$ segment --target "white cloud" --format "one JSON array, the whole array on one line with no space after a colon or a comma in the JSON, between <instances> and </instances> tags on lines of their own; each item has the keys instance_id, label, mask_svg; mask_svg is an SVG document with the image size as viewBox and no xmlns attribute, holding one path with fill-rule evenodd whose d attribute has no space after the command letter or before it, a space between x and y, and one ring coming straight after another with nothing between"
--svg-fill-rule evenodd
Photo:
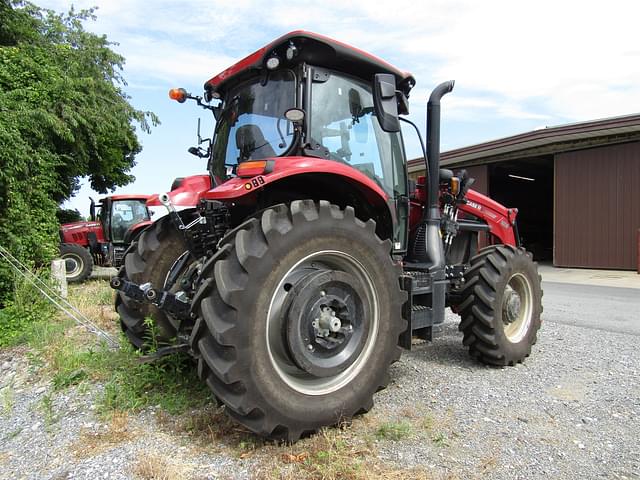
<instances>
[{"instance_id":1,"label":"white cloud","mask_svg":"<svg viewBox=\"0 0 640 480\"><path fill-rule=\"evenodd\" d=\"M452 78L457 80L456 93L461 99L448 98L454 115L467 118L505 118L543 120L553 118L557 123L631 113L640 106L640 51L636 24L640 14L640 3L615 0L609 2L540 0L533 2L506 0L466 0L417 2L399 5L373 0L325 0L321 3L275 0L267 4L246 0L194 0L188 3L133 0L81 0L75 5L85 7L98 3L98 23L94 28L120 43L117 49L127 57L126 74L140 84L145 77L168 83L185 80L197 85L235 61L286 31L300 28L313 30L353 44L382 57L415 74L418 84L412 96L412 111L423 107L431 87L440 81ZM45 4L60 10L70 4L62 0L44 0Z\"/></svg>"}]
</instances>

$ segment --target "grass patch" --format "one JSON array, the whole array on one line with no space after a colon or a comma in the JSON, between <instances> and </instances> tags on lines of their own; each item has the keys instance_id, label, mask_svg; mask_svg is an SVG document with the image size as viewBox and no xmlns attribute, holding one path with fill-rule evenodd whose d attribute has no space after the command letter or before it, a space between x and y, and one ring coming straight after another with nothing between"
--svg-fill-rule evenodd
<instances>
[{"instance_id":1,"label":"grass patch","mask_svg":"<svg viewBox=\"0 0 640 480\"><path fill-rule=\"evenodd\" d=\"M123 348L121 352L113 354L111 361L111 368L108 372L103 395L99 401L99 409L104 413L120 410L137 410L144 407L157 405L171 414L179 414L191 409L201 407L212 401L212 397L208 388L197 376L191 360L185 356L170 356L151 364L142 364L138 362L138 355L134 352Z\"/></svg>"},{"instance_id":2,"label":"grass patch","mask_svg":"<svg viewBox=\"0 0 640 480\"><path fill-rule=\"evenodd\" d=\"M15 393L13 387L9 385L0 389L0 415L9 415L12 411L15 405Z\"/></svg>"},{"instance_id":3,"label":"grass patch","mask_svg":"<svg viewBox=\"0 0 640 480\"><path fill-rule=\"evenodd\" d=\"M209 403L204 407L186 412L180 415L171 415L165 411L157 411L156 420L162 429L171 433L189 436L189 444L209 453L221 451L221 447L228 447L241 458L265 445L264 441L240 425L231 420L222 407Z\"/></svg>"},{"instance_id":4,"label":"grass patch","mask_svg":"<svg viewBox=\"0 0 640 480\"><path fill-rule=\"evenodd\" d=\"M349 435L338 429L325 429L311 437L300 441L294 445L287 447L272 447L273 452L266 451L273 454L273 462L265 468L264 476L268 478L295 479L299 478L318 479L331 479L335 478L360 479L371 478L373 454L372 447L365 441Z\"/></svg>"},{"instance_id":5,"label":"grass patch","mask_svg":"<svg viewBox=\"0 0 640 480\"><path fill-rule=\"evenodd\" d=\"M374 434L378 440L387 440L398 441L408 437L413 433L413 425L407 421L402 421L400 422L386 422L380 425L376 430Z\"/></svg>"},{"instance_id":6,"label":"grass patch","mask_svg":"<svg viewBox=\"0 0 640 480\"><path fill-rule=\"evenodd\" d=\"M10 441L11 440L19 435L23 430L22 426L8 433L2 440L4 442Z\"/></svg>"},{"instance_id":7,"label":"grass patch","mask_svg":"<svg viewBox=\"0 0 640 480\"><path fill-rule=\"evenodd\" d=\"M155 453L139 452L138 458L133 464L131 470L135 477L142 480L174 480L187 478L192 469L188 466L169 461L166 455L160 455Z\"/></svg>"},{"instance_id":8,"label":"grass patch","mask_svg":"<svg viewBox=\"0 0 640 480\"><path fill-rule=\"evenodd\" d=\"M432 415L428 414L421 419L420 424L420 425L425 431L430 432L434 429L436 423Z\"/></svg>"},{"instance_id":9,"label":"grass patch","mask_svg":"<svg viewBox=\"0 0 640 480\"><path fill-rule=\"evenodd\" d=\"M58 421L60 417L55 414L53 402L52 394L47 394L42 397L39 404L38 408L43 415L45 428L49 432L51 428Z\"/></svg>"},{"instance_id":10,"label":"grass patch","mask_svg":"<svg viewBox=\"0 0 640 480\"><path fill-rule=\"evenodd\" d=\"M432 478L426 470L418 468L407 469L397 468L379 459L374 442L370 441L370 427L367 419L355 419L350 426L324 429L318 433L293 445L266 445L254 454L260 458L255 478L264 478L291 480L300 478L315 480L335 479L356 480L394 480L407 479L426 480Z\"/></svg>"},{"instance_id":11,"label":"grass patch","mask_svg":"<svg viewBox=\"0 0 640 480\"><path fill-rule=\"evenodd\" d=\"M73 335L63 335L51 344L46 352L41 353L45 357L46 368L50 371L54 388L58 390L88 381L104 383L104 389L97 401L99 412L105 414L115 411L134 410L157 405L171 413L180 413L192 408L199 407L211 401L210 391L197 377L190 358L176 355L161 359L154 363L140 363L140 353L136 351L123 339L119 350L112 350L103 344L82 350L73 339Z\"/></svg>"},{"instance_id":12,"label":"grass patch","mask_svg":"<svg viewBox=\"0 0 640 480\"><path fill-rule=\"evenodd\" d=\"M62 314L51 314L36 321L28 321L28 328L22 329L20 338L32 348L29 355L31 364L42 369L39 375L51 378L54 392L71 386L99 382L105 386L97 401L99 413L109 416L114 412L139 409L157 405L171 413L181 413L189 409L200 407L211 401L210 391L197 377L193 363L187 356L169 356L151 364L140 363L140 353L134 350L124 337L120 338L121 349L111 351L106 344ZM113 311L113 292L106 280L85 282L79 285L69 285L69 301L103 330L115 335L119 334L118 317ZM17 297L24 299L26 293L17 290ZM39 294L32 291L32 302Z\"/></svg>"},{"instance_id":13,"label":"grass patch","mask_svg":"<svg viewBox=\"0 0 640 480\"><path fill-rule=\"evenodd\" d=\"M112 416L109 424L104 430L95 432L89 431L85 429L80 432L79 439L71 446L71 450L76 457L81 458L85 458L92 457L102 452L110 449L118 445L134 438L136 434L130 427L128 414L125 412L114 412Z\"/></svg>"},{"instance_id":14,"label":"grass patch","mask_svg":"<svg viewBox=\"0 0 640 480\"><path fill-rule=\"evenodd\" d=\"M435 434L432 438L433 443L438 446L443 447L448 447L449 445L447 436L443 433L442 432Z\"/></svg>"}]
</instances>

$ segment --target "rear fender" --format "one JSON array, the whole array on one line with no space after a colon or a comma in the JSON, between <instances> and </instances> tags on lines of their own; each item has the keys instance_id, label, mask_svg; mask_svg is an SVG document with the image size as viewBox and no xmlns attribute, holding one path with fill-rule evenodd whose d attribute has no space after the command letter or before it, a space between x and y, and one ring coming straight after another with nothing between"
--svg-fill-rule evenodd
<instances>
[{"instance_id":1,"label":"rear fender","mask_svg":"<svg viewBox=\"0 0 640 480\"><path fill-rule=\"evenodd\" d=\"M266 189L270 185L281 180L299 175L320 174L333 174L335 179L343 178L353 185L357 185L373 201L379 200L386 203L390 196L372 179L357 169L347 164L332 160L328 160L306 157L285 157L270 161L272 165L267 167L268 172L248 178L235 177L229 180L221 185L202 194L200 198L208 200L238 200Z\"/></svg>"},{"instance_id":2,"label":"rear fender","mask_svg":"<svg viewBox=\"0 0 640 480\"><path fill-rule=\"evenodd\" d=\"M518 210L515 208L507 208L499 203L484 195L474 190L469 190L466 195L466 203L461 204L458 208L462 211L483 220L489 225L491 234L499 239L500 243L517 246L518 241L516 235L515 222Z\"/></svg>"},{"instance_id":3,"label":"rear fender","mask_svg":"<svg viewBox=\"0 0 640 480\"><path fill-rule=\"evenodd\" d=\"M146 220L133 225L126 232L124 236L124 243L129 244L136 240L139 235L149 226L153 224L153 221L149 220Z\"/></svg>"},{"instance_id":4,"label":"rear fender","mask_svg":"<svg viewBox=\"0 0 640 480\"><path fill-rule=\"evenodd\" d=\"M374 219L377 225L376 232L381 238L389 238L393 237L392 226L396 224L394 201L375 181L355 168L335 161L304 157L280 158L273 162L272 171L251 177L243 178L237 177L231 179L219 186L202 194L201 199L233 202L240 207L245 206L247 211L262 209L280 203L286 203L299 199L326 200L342 207L353 206L357 217L365 221L370 218Z\"/></svg>"}]
</instances>

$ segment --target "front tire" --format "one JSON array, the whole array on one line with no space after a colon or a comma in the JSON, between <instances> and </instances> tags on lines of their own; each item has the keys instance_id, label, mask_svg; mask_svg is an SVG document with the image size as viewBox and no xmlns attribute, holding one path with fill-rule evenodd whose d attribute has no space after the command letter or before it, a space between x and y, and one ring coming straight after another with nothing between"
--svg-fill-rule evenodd
<instances>
[{"instance_id":1,"label":"front tire","mask_svg":"<svg viewBox=\"0 0 640 480\"><path fill-rule=\"evenodd\" d=\"M185 241L181 233L177 231L168 218L163 218L142 232L138 238L127 250L119 275L139 285L149 282L156 288L163 288L169 272L181 256L186 254L187 249ZM131 343L137 348L144 350L155 344L171 344L176 335L179 323L152 304L135 301L119 291L116 296L115 307L120 317L121 328ZM147 317L153 321L152 325L148 324Z\"/></svg>"},{"instance_id":2,"label":"front tire","mask_svg":"<svg viewBox=\"0 0 640 480\"><path fill-rule=\"evenodd\" d=\"M537 342L537 333L541 325L542 299L541 278L538 273L536 263L532 261L531 255L522 248L517 248L507 245L499 245L485 248L472 258L470 267L465 274L465 285L462 291L462 300L457 308L462 319L459 328L464 334L463 344L469 348L470 354L481 362L493 365L513 365L521 362L530 354L532 345Z\"/></svg>"},{"instance_id":3,"label":"front tire","mask_svg":"<svg viewBox=\"0 0 640 480\"><path fill-rule=\"evenodd\" d=\"M85 281L90 276L93 269L93 259L89 251L85 248L77 244L64 243L60 245L60 256L65 262L66 280L70 283L77 283Z\"/></svg>"},{"instance_id":4,"label":"front tire","mask_svg":"<svg viewBox=\"0 0 640 480\"><path fill-rule=\"evenodd\" d=\"M373 393L388 385L388 366L399 358L398 338L406 323L400 317L405 294L399 287L400 266L393 263L390 255L391 241L381 241L375 234L375 222L357 220L351 207L341 210L328 202L294 201L290 206L278 205L247 221L223 240L217 253L203 268L201 286L193 301L198 317L190 341L198 363L198 372L234 419L259 435L295 441L303 434L367 411L373 406Z\"/></svg>"}]
</instances>

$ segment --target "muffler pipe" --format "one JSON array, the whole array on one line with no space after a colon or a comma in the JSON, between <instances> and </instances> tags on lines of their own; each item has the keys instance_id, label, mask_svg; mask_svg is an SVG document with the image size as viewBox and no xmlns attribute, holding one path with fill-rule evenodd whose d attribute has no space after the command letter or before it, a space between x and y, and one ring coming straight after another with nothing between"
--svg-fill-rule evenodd
<instances>
[{"instance_id":1,"label":"muffler pipe","mask_svg":"<svg viewBox=\"0 0 640 480\"><path fill-rule=\"evenodd\" d=\"M442 97L454 89L454 80L440 83L431 93L427 106L427 157L425 161L428 180L425 184L427 203L424 214L426 226L426 256L432 271L442 270L442 276L444 276L445 257L440 234L440 224L441 216L439 202L440 141L440 101Z\"/></svg>"}]
</instances>

